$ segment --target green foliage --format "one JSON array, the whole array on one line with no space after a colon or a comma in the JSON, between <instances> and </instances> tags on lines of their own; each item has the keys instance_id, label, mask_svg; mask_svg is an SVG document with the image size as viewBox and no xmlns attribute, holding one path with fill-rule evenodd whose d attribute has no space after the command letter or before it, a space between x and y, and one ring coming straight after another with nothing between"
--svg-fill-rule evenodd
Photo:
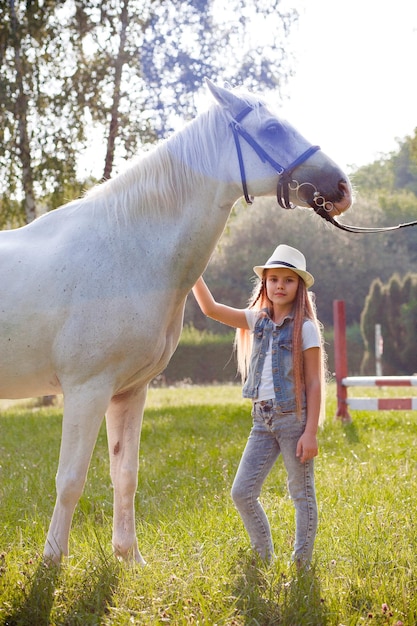
<instances>
[{"instance_id":1,"label":"green foliage","mask_svg":"<svg viewBox=\"0 0 417 626\"><path fill-rule=\"evenodd\" d=\"M348 375L354 376L361 374L361 366L364 354L364 345L359 323L350 326L347 326L346 331L347 356L348 364ZM327 367L330 377L334 377L335 369L334 340L334 327L325 327L324 332L325 347L327 358Z\"/></svg>"},{"instance_id":2,"label":"green foliage","mask_svg":"<svg viewBox=\"0 0 417 626\"><path fill-rule=\"evenodd\" d=\"M384 216L383 225L389 225L411 222L417 220L417 196L410 191L403 191L392 193L387 193L380 196L380 205ZM401 248L404 250L404 254L408 264L417 262L417 252L415 226L395 232L396 237L390 236L388 240L388 246L393 252ZM396 271L400 271L399 267Z\"/></svg>"},{"instance_id":3,"label":"green foliage","mask_svg":"<svg viewBox=\"0 0 417 626\"><path fill-rule=\"evenodd\" d=\"M245 306L252 290L253 266L267 259L278 243L286 243L302 250L306 257L308 267L317 280L311 290L315 293L319 318L328 327L333 326L333 300L345 300L347 325L352 326L359 323L365 300L374 280L388 281L395 270L401 276L410 271L410 264L417 261L417 248L415 244L417 226L375 235L343 233L326 224L309 210L283 211L274 200L261 198L248 208L241 201L206 270L206 278L217 300L233 306ZM417 130L413 138L406 138L400 146L398 155L393 154L361 168L351 174L356 197L354 206L344 215L339 218L341 222L369 226L390 226L417 220L417 198L414 185L417 181ZM199 312L196 304L191 297L186 307L186 319L199 328L206 328L216 332L223 332L224 328L215 322L205 319ZM399 172L400 161L407 172L408 184Z\"/></svg>"},{"instance_id":4,"label":"green foliage","mask_svg":"<svg viewBox=\"0 0 417 626\"><path fill-rule=\"evenodd\" d=\"M365 345L365 352L362 370L365 375L375 371L375 324L380 324L383 341L383 370L386 375L400 374L409 375L417 371L417 274L408 273L402 279L395 273L385 285L379 279L373 282L366 300L361 319L361 329Z\"/></svg>"},{"instance_id":5,"label":"green foliage","mask_svg":"<svg viewBox=\"0 0 417 626\"><path fill-rule=\"evenodd\" d=\"M379 196L385 190L391 190L394 186L394 174L391 161L387 158L382 158L372 163L363 166L353 173L353 177L355 188L370 195L370 194Z\"/></svg>"},{"instance_id":6,"label":"green foliage","mask_svg":"<svg viewBox=\"0 0 417 626\"><path fill-rule=\"evenodd\" d=\"M190 324L186 324L183 328L180 341L180 345L199 346L203 344L232 345L234 340L234 331L229 330L229 332L225 335L221 335L205 330L199 330Z\"/></svg>"},{"instance_id":7,"label":"green foliage","mask_svg":"<svg viewBox=\"0 0 417 626\"><path fill-rule=\"evenodd\" d=\"M327 224L310 210L297 209L290 211L279 208L275 200L260 198L250 207L242 207L232 219L229 229L219 242L204 276L217 301L242 308L246 305L253 287L253 266L265 261L279 243L286 243L300 249L306 256L308 268L316 278L312 290L315 294L319 319L327 326L333 326L333 300L346 300L347 326L358 323L370 285L377 278L388 280L394 269L405 274L409 269L406 241L402 233L396 232L379 235L358 235L342 232ZM375 199L359 198L354 207L340 219L345 222L369 226L379 225L384 216ZM193 322L195 327L223 333L227 328L204 317L199 311L194 299L191 295L186 308L186 320Z\"/></svg>"},{"instance_id":8,"label":"green foliage","mask_svg":"<svg viewBox=\"0 0 417 626\"><path fill-rule=\"evenodd\" d=\"M359 169L354 176L354 180L361 193L377 198L382 211L380 218L380 224L386 226L415 221L417 214L417 128L413 136L409 136L400 141L398 151L374 163ZM396 237L389 237L389 246L392 248L400 245L405 246L410 260L417 260L414 229L411 228L394 233Z\"/></svg>"},{"instance_id":9,"label":"green foliage","mask_svg":"<svg viewBox=\"0 0 417 626\"><path fill-rule=\"evenodd\" d=\"M0 226L30 221L45 209L50 210L77 195L77 162L87 145L91 130L107 138L107 145L103 155L103 178L110 177L114 162L134 156L140 148L152 144L172 131L172 119L190 119L196 112L195 94L204 87L204 76L243 83L249 87L280 88L289 73L288 54L282 43L298 17L295 9L282 10L280 0L254 5L248 0L233 0L228 3L226 19L216 20L212 0L173 0L166 2L159 0L86 0L82 2L45 0L41 3L15 0L0 4L0 192L2 215ZM261 56L247 36L254 13L268 22L268 28L278 36L264 43ZM16 220L16 208L21 213Z\"/></svg>"},{"instance_id":10,"label":"green foliage","mask_svg":"<svg viewBox=\"0 0 417 626\"><path fill-rule=\"evenodd\" d=\"M355 412L353 425L343 426L332 419L336 407L334 386L328 388L328 419L320 435L320 455L316 461L316 481L320 520L313 571L299 576L289 563L294 535L294 511L286 491L286 473L279 458L262 491L262 500L270 521L278 560L269 568L254 560L243 525L230 499L230 488L250 427L250 403L240 399L240 387L150 389L143 427L138 496L136 507L139 545L149 564L146 568L129 567L116 561L111 553L112 502L106 436L102 429L93 455L86 488L75 514L70 546L71 555L58 570L43 567L40 556L54 500L54 478L59 447L61 414L59 409L10 408L0 414L0 514L2 522L0 562L0 623L25 626L29 624L137 625L188 624L239 626L261 624L279 626L393 626L401 621L404 626L415 626L417 619L417 555L415 534L417 495L415 488L417 420L416 412Z\"/></svg>"},{"instance_id":11,"label":"green foliage","mask_svg":"<svg viewBox=\"0 0 417 626\"><path fill-rule=\"evenodd\" d=\"M231 383L240 383L240 377L237 373L237 367L233 345L235 336L233 331L226 334L221 334L208 331L200 331L191 326L186 326L181 337L180 342L170 362L164 372L153 381L152 385L158 387L162 384L174 385L188 383L196 384ZM348 375L360 375L364 350L363 341L359 324L346 327L346 333L348 364ZM326 327L324 334L328 371L331 377L334 372L334 332L332 327Z\"/></svg>"},{"instance_id":12,"label":"green foliage","mask_svg":"<svg viewBox=\"0 0 417 626\"><path fill-rule=\"evenodd\" d=\"M394 174L394 188L401 190L408 190L417 196L417 129L416 127L413 137L406 137L400 144L400 148L398 152L392 156L392 163Z\"/></svg>"},{"instance_id":13,"label":"green foliage","mask_svg":"<svg viewBox=\"0 0 417 626\"><path fill-rule=\"evenodd\" d=\"M398 141L398 150L382 157L373 163L362 167L358 169L354 176L355 182L359 189L363 192L380 195L385 192L392 193L408 191L417 196L417 127L412 136L407 136L403 139Z\"/></svg>"},{"instance_id":14,"label":"green foliage","mask_svg":"<svg viewBox=\"0 0 417 626\"><path fill-rule=\"evenodd\" d=\"M82 112L77 106L74 86L71 80L75 60L69 52L68 13L51 0L44 2L3 2L0 8L0 38L1 42L0 69L0 170L2 181L0 192L4 199L4 207L8 212L11 206L10 201L21 200L26 222L34 218L37 198L62 186L69 180L74 180L77 148L83 137L81 122Z\"/></svg>"},{"instance_id":15,"label":"green foliage","mask_svg":"<svg viewBox=\"0 0 417 626\"><path fill-rule=\"evenodd\" d=\"M169 126L169 116L165 106L173 97L186 120L194 113L194 104L191 96L199 90L205 77L225 79L233 85L245 85L249 88L258 90L260 85L270 89L280 90L289 71L288 56L282 43L298 17L296 9L290 8L283 9L281 0L253 4L252 0L228 0L226 11L217 3L215 12L212 0L172 0L168 2L156 3L149 17L147 32L143 40L140 52L142 74L150 96L148 108L156 112L159 121L158 129L164 136ZM265 39L262 43L262 55L253 44L250 34L252 22L255 17L265 22ZM275 32L275 37L268 37L266 32ZM227 51L239 51L235 55Z\"/></svg>"},{"instance_id":16,"label":"green foliage","mask_svg":"<svg viewBox=\"0 0 417 626\"><path fill-rule=\"evenodd\" d=\"M161 383L168 384L175 384L183 382L191 382L195 384L236 382L239 380L233 346L234 340L234 331L227 334L217 334L206 330L200 331L188 324L183 331L179 345L163 373L152 384L157 385Z\"/></svg>"}]
</instances>

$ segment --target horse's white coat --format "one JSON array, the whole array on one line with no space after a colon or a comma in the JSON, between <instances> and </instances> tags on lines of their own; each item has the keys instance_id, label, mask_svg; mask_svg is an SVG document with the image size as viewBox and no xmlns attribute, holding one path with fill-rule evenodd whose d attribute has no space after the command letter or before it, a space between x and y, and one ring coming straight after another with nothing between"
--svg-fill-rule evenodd
<instances>
[{"instance_id":1,"label":"horse's white coat","mask_svg":"<svg viewBox=\"0 0 417 626\"><path fill-rule=\"evenodd\" d=\"M139 160L125 173L91 190L86 196L40 218L19 230L0 232L0 398L14 398L64 393L64 408L61 450L56 480L57 498L45 546L45 557L57 562L68 553L69 533L74 510L83 489L93 448L104 414L106 419L114 500L113 546L116 555L143 563L135 535L134 496L137 486L139 439L148 382L166 367L180 336L185 300L196 279L203 273L234 203L242 194L239 169L229 121L249 102L258 103L253 96L243 100L232 92L209 85L218 102L179 133ZM263 105L245 118L244 125L275 159L287 165L307 148L309 143L285 122L280 125L281 142L273 141L267 128L277 120ZM278 176L268 164L264 164L248 145L242 145L250 194L257 195L275 194ZM342 174L323 153L317 153L296 170L299 182L312 179L335 193ZM347 208L351 200L349 190L339 207Z\"/></svg>"}]
</instances>

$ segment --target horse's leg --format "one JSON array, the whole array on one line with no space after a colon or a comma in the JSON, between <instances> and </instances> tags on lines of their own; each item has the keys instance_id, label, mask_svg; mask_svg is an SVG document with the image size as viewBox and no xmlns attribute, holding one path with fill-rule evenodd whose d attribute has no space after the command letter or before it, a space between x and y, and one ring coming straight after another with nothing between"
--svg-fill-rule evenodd
<instances>
[{"instance_id":1,"label":"horse's leg","mask_svg":"<svg viewBox=\"0 0 417 626\"><path fill-rule=\"evenodd\" d=\"M61 444L59 462L56 478L56 490L57 494L55 506L44 549L44 558L58 564L62 556L69 554L69 536L74 510L83 490L91 457L100 427L110 398L103 392L99 393L84 389L78 389L65 396Z\"/></svg>"},{"instance_id":2,"label":"horse's leg","mask_svg":"<svg viewBox=\"0 0 417 626\"><path fill-rule=\"evenodd\" d=\"M147 387L112 398L106 414L106 418L110 463L110 470L114 493L113 530L113 547L115 555L126 560L133 560L145 566L145 562L139 551L136 538L134 500L137 487L139 462L139 445L144 406L146 398Z\"/></svg>"}]
</instances>

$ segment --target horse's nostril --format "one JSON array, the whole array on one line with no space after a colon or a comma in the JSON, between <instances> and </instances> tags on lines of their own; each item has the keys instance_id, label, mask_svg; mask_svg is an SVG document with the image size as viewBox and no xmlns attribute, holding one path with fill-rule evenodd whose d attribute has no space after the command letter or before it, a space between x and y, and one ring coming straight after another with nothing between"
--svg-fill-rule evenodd
<instances>
[{"instance_id":1,"label":"horse's nostril","mask_svg":"<svg viewBox=\"0 0 417 626\"><path fill-rule=\"evenodd\" d=\"M344 180L340 180L342 181L339 181L338 186L339 191L342 193L342 197L346 195L350 195L350 187L348 183Z\"/></svg>"},{"instance_id":2,"label":"horse's nostril","mask_svg":"<svg viewBox=\"0 0 417 626\"><path fill-rule=\"evenodd\" d=\"M350 207L352 203L352 197L351 188L348 182L342 179L338 184L338 197L334 199L339 204L342 200L345 207L341 210L343 211Z\"/></svg>"}]
</instances>

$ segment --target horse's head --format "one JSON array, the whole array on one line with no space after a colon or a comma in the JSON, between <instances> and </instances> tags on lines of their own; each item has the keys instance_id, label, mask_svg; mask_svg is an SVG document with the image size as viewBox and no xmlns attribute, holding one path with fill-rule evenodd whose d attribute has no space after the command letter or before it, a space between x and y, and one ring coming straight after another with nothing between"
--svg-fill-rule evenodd
<instances>
[{"instance_id":1,"label":"horse's head","mask_svg":"<svg viewBox=\"0 0 417 626\"><path fill-rule=\"evenodd\" d=\"M230 119L230 131L234 138L240 178L246 200L251 203L250 195L270 195L277 193L278 203L285 208L297 206L310 206L323 217L330 220L348 209L352 203L352 192L349 180L340 168L320 150L318 146L313 146L286 121L276 116L259 99L248 95L242 96L230 90L221 88L208 81L209 88Z\"/></svg>"}]
</instances>

